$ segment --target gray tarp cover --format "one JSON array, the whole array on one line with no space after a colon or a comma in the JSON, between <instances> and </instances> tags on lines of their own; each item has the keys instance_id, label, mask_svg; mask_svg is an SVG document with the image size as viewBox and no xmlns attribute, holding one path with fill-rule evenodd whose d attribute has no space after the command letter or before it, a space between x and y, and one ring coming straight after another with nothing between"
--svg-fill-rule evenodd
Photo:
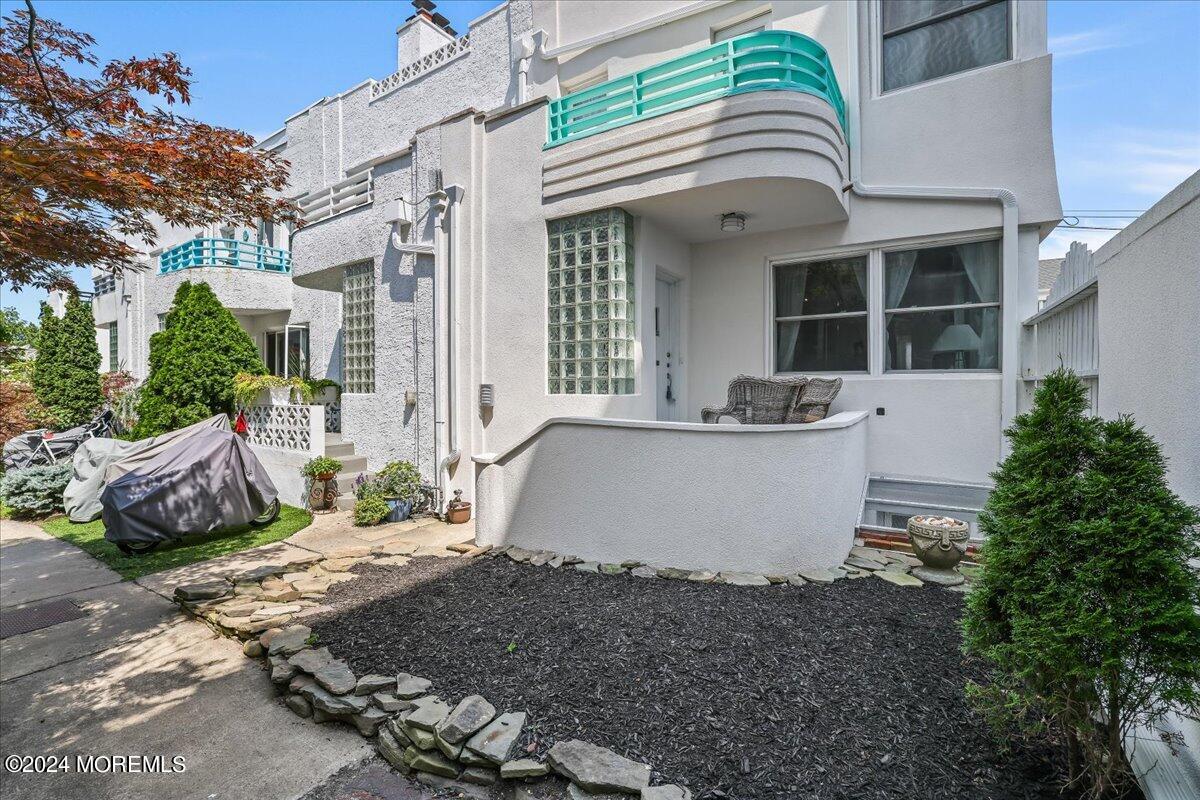
<instances>
[{"instance_id":1,"label":"gray tarp cover","mask_svg":"<svg viewBox=\"0 0 1200 800\"><path fill-rule=\"evenodd\" d=\"M64 509L70 520L79 524L100 518L102 509L100 498L109 476L115 477L126 473L174 442L206 428L228 428L228 418L221 413L198 423L153 437L131 442L107 438L93 438L81 443L75 454L73 462L73 476L64 493ZM126 459L130 460L129 466L121 465L111 473L107 472L109 467Z\"/></svg>"},{"instance_id":2,"label":"gray tarp cover","mask_svg":"<svg viewBox=\"0 0 1200 800\"><path fill-rule=\"evenodd\" d=\"M127 473L109 480L102 494L103 518L106 539L115 542L146 543L169 540L247 523L260 516L277 497L276 489L262 466L247 444L232 431L213 428L199 431L171 444Z\"/></svg>"}]
</instances>

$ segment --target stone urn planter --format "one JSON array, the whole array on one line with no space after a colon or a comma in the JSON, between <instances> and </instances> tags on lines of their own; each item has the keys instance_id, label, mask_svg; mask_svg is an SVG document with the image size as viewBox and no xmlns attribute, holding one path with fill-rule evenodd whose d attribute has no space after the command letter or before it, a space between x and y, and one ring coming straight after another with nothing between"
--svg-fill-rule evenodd
<instances>
[{"instance_id":1,"label":"stone urn planter","mask_svg":"<svg viewBox=\"0 0 1200 800\"><path fill-rule=\"evenodd\" d=\"M969 527L966 522L945 516L913 516L908 521L907 532L915 554L921 561L923 566L914 568L911 574L922 580L948 586L962 584L965 578L955 569L965 554L969 537Z\"/></svg>"}]
</instances>

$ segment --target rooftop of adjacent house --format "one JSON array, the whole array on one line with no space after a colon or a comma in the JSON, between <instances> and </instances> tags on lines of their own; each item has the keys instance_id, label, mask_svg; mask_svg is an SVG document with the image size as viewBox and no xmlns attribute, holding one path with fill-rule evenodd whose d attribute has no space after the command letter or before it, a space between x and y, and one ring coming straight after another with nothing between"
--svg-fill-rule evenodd
<instances>
[{"instance_id":1,"label":"rooftop of adjacent house","mask_svg":"<svg viewBox=\"0 0 1200 800\"><path fill-rule=\"evenodd\" d=\"M1061 258L1054 259L1045 259L1039 260L1038 279L1038 295L1039 299L1044 299L1050 292L1060 272L1065 259Z\"/></svg>"}]
</instances>

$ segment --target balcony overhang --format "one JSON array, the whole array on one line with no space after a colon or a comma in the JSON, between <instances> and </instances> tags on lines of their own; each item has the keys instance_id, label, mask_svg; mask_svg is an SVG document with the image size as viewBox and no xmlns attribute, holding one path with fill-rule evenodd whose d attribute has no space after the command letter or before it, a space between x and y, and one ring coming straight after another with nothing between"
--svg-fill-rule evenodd
<instances>
[{"instance_id":1,"label":"balcony overhang","mask_svg":"<svg viewBox=\"0 0 1200 800\"><path fill-rule=\"evenodd\" d=\"M796 32L777 30L747 34L552 101L548 107L548 141L544 148L542 198L549 217L618 205L657 221L691 242L713 237L714 218L724 211L739 211L748 217L747 232L838 222L848 217L847 185L849 181L845 105L826 51L817 41Z\"/></svg>"},{"instance_id":2,"label":"balcony overhang","mask_svg":"<svg viewBox=\"0 0 1200 800\"><path fill-rule=\"evenodd\" d=\"M543 167L543 200L550 218L604 206L621 206L636 214L651 217L689 242L719 237L714 220L724 210L744 212L750 221L747 233L841 221L847 219L848 147L836 110L825 101L808 93L779 90L737 94L712 100L699 106L598 134L545 152Z\"/></svg>"}]
</instances>

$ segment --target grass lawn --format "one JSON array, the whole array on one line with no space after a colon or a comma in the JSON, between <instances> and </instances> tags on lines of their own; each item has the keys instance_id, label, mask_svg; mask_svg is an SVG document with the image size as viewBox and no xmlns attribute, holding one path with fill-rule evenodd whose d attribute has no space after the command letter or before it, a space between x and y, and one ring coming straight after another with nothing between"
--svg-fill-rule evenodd
<instances>
[{"instance_id":1,"label":"grass lawn","mask_svg":"<svg viewBox=\"0 0 1200 800\"><path fill-rule=\"evenodd\" d=\"M117 572L126 580L131 580L142 576L271 543L287 538L310 524L313 516L307 511L287 505L282 505L280 515L272 524L262 528L241 526L203 535L187 537L181 541L163 544L147 555L126 556L104 538L104 527L101 520L81 524L73 523L65 516L56 516L41 522L42 528L52 535L79 547Z\"/></svg>"}]
</instances>

